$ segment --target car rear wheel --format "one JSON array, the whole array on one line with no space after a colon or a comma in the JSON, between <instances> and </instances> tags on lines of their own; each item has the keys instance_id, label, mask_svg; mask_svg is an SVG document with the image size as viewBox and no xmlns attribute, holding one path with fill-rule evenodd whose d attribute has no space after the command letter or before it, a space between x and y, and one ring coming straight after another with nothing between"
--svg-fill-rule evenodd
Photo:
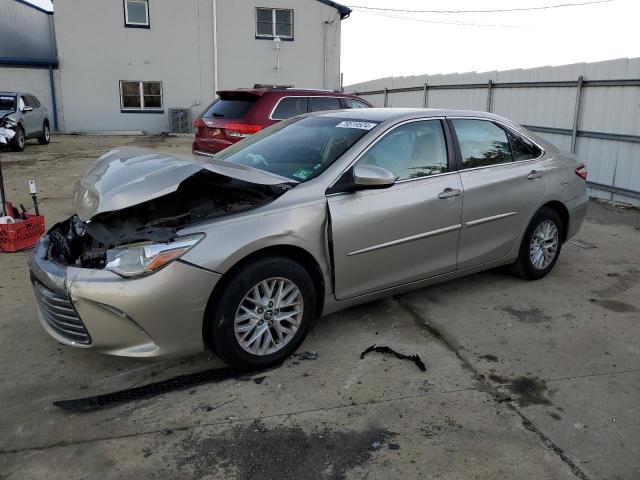
<instances>
[{"instance_id":1,"label":"car rear wheel","mask_svg":"<svg viewBox=\"0 0 640 480\"><path fill-rule=\"evenodd\" d=\"M307 333L316 311L316 294L313 280L307 271L298 263L285 257L269 257L250 263L237 271L216 297L204 330L205 340L212 350L228 364L243 369L258 370L279 364L287 358L299 347Z\"/></svg>"},{"instance_id":2,"label":"car rear wheel","mask_svg":"<svg viewBox=\"0 0 640 480\"><path fill-rule=\"evenodd\" d=\"M543 207L533 217L527 228L520 247L518 260L513 264L512 269L516 275L529 280L535 280L543 277L551 271L558 259L561 249L564 232L562 222L556 211L547 207Z\"/></svg>"},{"instance_id":3,"label":"car rear wheel","mask_svg":"<svg viewBox=\"0 0 640 480\"><path fill-rule=\"evenodd\" d=\"M15 129L15 134L11 142L11 149L14 151L20 152L24 150L25 146L25 134L24 129L19 124Z\"/></svg>"},{"instance_id":4,"label":"car rear wheel","mask_svg":"<svg viewBox=\"0 0 640 480\"><path fill-rule=\"evenodd\" d=\"M44 121L42 129L42 133L40 137L38 137L38 140L39 144L45 145L50 143L50 128L48 122Z\"/></svg>"}]
</instances>

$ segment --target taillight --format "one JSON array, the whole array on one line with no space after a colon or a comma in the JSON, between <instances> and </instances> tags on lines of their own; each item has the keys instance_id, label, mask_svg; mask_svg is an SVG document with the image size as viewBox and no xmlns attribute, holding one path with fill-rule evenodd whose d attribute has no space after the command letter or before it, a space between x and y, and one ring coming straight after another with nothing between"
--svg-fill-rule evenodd
<instances>
[{"instance_id":1,"label":"taillight","mask_svg":"<svg viewBox=\"0 0 640 480\"><path fill-rule=\"evenodd\" d=\"M582 163L575 169L575 173L580 177L585 180L587 179L587 176L588 174L586 166Z\"/></svg>"},{"instance_id":2,"label":"taillight","mask_svg":"<svg viewBox=\"0 0 640 480\"><path fill-rule=\"evenodd\" d=\"M201 118L198 118L193 121L193 125L195 129L205 126L212 128L214 128L214 122L210 120Z\"/></svg>"},{"instance_id":3,"label":"taillight","mask_svg":"<svg viewBox=\"0 0 640 480\"><path fill-rule=\"evenodd\" d=\"M263 129L263 125L249 124L227 123L224 128L228 136L231 137L242 138L250 136L250 135L258 132Z\"/></svg>"}]
</instances>

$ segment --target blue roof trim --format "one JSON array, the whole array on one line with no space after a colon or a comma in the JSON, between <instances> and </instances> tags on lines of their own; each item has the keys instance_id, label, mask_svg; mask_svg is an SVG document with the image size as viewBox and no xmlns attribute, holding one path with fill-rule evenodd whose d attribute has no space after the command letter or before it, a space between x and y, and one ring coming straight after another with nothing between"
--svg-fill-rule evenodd
<instances>
[{"instance_id":1,"label":"blue roof trim","mask_svg":"<svg viewBox=\"0 0 640 480\"><path fill-rule=\"evenodd\" d=\"M337 3L331 0L317 0L322 3L334 8L338 10L339 14L340 14L341 20L346 18L351 14L352 10L352 9L346 6Z\"/></svg>"},{"instance_id":2,"label":"blue roof trim","mask_svg":"<svg viewBox=\"0 0 640 480\"><path fill-rule=\"evenodd\" d=\"M0 65L6 65L29 66L47 66L58 67L58 59L37 59L14 57L0 57Z\"/></svg>"},{"instance_id":3,"label":"blue roof trim","mask_svg":"<svg viewBox=\"0 0 640 480\"><path fill-rule=\"evenodd\" d=\"M25 0L13 0L15 1L30 7L47 14L49 15L53 15L54 13L53 11L49 11L44 9Z\"/></svg>"}]
</instances>

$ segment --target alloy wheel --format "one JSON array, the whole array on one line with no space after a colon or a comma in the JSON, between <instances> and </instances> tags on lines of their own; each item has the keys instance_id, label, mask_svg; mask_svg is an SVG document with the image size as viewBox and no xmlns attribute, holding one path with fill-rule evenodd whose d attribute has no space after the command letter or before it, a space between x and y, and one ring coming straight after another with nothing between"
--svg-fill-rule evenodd
<instances>
[{"instance_id":1,"label":"alloy wheel","mask_svg":"<svg viewBox=\"0 0 640 480\"><path fill-rule=\"evenodd\" d=\"M542 270L548 267L555 257L559 243L559 238L558 229L554 222L550 220L545 220L538 225L533 234L530 243L529 254L531 263L537 270Z\"/></svg>"},{"instance_id":2,"label":"alloy wheel","mask_svg":"<svg viewBox=\"0 0 640 480\"><path fill-rule=\"evenodd\" d=\"M284 348L294 337L302 321L304 309L302 293L295 283L288 279L280 277L274 277L262 281L252 287L243 298L236 312L234 323L234 330L237 341L243 350L253 355L259 356L270 355Z\"/></svg>"}]
</instances>

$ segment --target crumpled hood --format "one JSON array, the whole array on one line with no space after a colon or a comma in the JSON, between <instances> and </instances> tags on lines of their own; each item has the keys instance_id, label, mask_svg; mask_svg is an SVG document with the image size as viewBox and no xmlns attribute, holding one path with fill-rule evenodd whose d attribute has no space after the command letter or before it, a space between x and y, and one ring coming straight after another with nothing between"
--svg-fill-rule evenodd
<instances>
[{"instance_id":1,"label":"crumpled hood","mask_svg":"<svg viewBox=\"0 0 640 480\"><path fill-rule=\"evenodd\" d=\"M266 185L281 185L294 183L290 179L257 169L220 160L210 157L192 155L186 156L157 152L135 147L122 147L111 150L96 161L76 184L73 202L78 217L85 221L100 213L118 210L161 197L176 191L181 182L204 169L229 177L255 184Z\"/></svg>"}]
</instances>

